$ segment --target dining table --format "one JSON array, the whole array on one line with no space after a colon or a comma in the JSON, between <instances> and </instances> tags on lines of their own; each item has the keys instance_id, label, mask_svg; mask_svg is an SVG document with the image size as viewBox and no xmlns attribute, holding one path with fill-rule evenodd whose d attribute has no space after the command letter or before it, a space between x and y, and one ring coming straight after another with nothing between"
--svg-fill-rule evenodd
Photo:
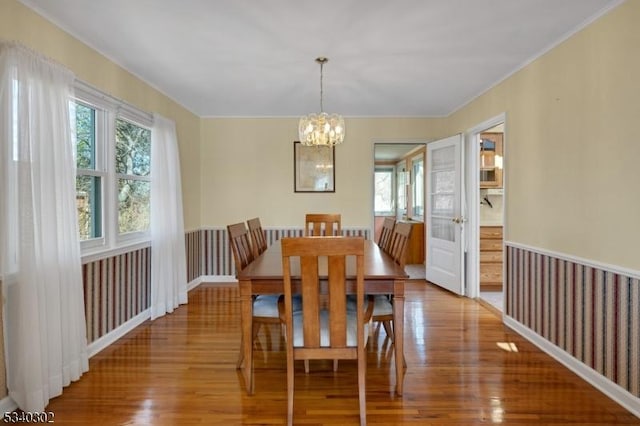
<instances>
[{"instance_id":1,"label":"dining table","mask_svg":"<svg viewBox=\"0 0 640 426\"><path fill-rule=\"evenodd\" d=\"M241 309L243 364L241 368L246 390L249 395L254 394L253 350L252 325L253 295L282 294L284 283L282 263L282 254L280 240L277 240L238 274ZM404 320L404 284L408 276L403 268L396 262L372 240L365 239L364 270L365 293L373 295L380 294L393 295L394 325L395 375L396 379L395 388L397 395L402 395L404 372L403 332ZM346 262L347 293L355 294L355 258L352 262ZM294 286L299 285L299 266L292 258L292 281L294 294L301 291ZM326 270L322 271L322 265L319 271L319 280L326 279Z\"/></svg>"}]
</instances>

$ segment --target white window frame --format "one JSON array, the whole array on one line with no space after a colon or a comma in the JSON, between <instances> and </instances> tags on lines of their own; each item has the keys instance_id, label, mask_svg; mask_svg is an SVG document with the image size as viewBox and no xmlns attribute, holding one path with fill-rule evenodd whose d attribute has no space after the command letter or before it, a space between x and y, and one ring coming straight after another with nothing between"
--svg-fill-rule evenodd
<instances>
[{"instance_id":1,"label":"white window frame","mask_svg":"<svg viewBox=\"0 0 640 426\"><path fill-rule=\"evenodd\" d=\"M411 214L411 218L414 220L420 221L424 220L425 210L425 156L423 151L419 154L411 158L410 165L412 184ZM416 207L418 207L416 203L418 192L418 177L415 172L415 165L418 163L422 163L422 178L420 184L422 191L421 197L422 203L421 207L422 211L419 215L416 212Z\"/></svg>"},{"instance_id":2,"label":"white window frame","mask_svg":"<svg viewBox=\"0 0 640 426\"><path fill-rule=\"evenodd\" d=\"M100 166L102 170L96 172L102 179L102 206L101 223L102 237L81 241L83 260L103 257L106 253L126 251L137 246L148 246L150 242L150 229L142 232L119 233L117 188L118 176L115 171L115 124L118 117L142 127L152 130L153 122L152 115L100 91L81 81L76 81L75 88L74 102L86 105L96 110L96 170Z\"/></svg>"}]
</instances>

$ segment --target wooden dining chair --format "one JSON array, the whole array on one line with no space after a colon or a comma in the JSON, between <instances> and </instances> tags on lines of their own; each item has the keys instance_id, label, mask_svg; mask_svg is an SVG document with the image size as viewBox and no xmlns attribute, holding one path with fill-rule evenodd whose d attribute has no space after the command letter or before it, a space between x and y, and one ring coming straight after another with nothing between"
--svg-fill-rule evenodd
<instances>
[{"instance_id":1,"label":"wooden dining chair","mask_svg":"<svg viewBox=\"0 0 640 426\"><path fill-rule=\"evenodd\" d=\"M255 259L254 251L250 242L250 235L248 230L244 223L240 222L232 225L228 225L227 229L236 269L236 274L241 271ZM281 324L279 317L278 306L278 301L279 295L259 295L253 297L252 336L252 342L255 340L262 325ZM237 363L237 368L241 368L243 361L243 343L241 339L240 351Z\"/></svg>"},{"instance_id":2,"label":"wooden dining chair","mask_svg":"<svg viewBox=\"0 0 640 426\"><path fill-rule=\"evenodd\" d=\"M257 257L264 252L267 248L267 243L265 235L259 218L248 219L247 224L248 228L251 238L253 248L254 256Z\"/></svg>"},{"instance_id":3,"label":"wooden dining chair","mask_svg":"<svg viewBox=\"0 0 640 426\"><path fill-rule=\"evenodd\" d=\"M387 250L382 249L389 254L394 260L394 261L404 269L406 259L408 242L411 234L412 226L410 223L402 222L397 222L391 236L389 245ZM394 339L393 322L393 298L389 295L376 295L374 305L372 319L373 322L381 322L387 334L393 343Z\"/></svg>"},{"instance_id":4,"label":"wooden dining chair","mask_svg":"<svg viewBox=\"0 0 640 426\"><path fill-rule=\"evenodd\" d=\"M377 243L380 248L386 251L388 250L396 221L395 217L385 217L382 226L380 235Z\"/></svg>"},{"instance_id":5,"label":"wooden dining chair","mask_svg":"<svg viewBox=\"0 0 640 426\"><path fill-rule=\"evenodd\" d=\"M301 238L282 238L282 259L284 283L284 297L279 306L285 329L287 367L287 415L288 425L293 425L294 381L294 361L299 360L324 359L357 359L360 424L366 425L366 391L365 387L366 361L365 345L368 334L368 324L373 305L372 301L366 305L369 309L365 312L364 273L364 239L360 237L299 237ZM356 272L356 311L347 310L346 296L347 292L346 267L348 257L355 257ZM293 297L295 291L293 285L298 285L302 296L302 310L295 313ZM320 265L326 265L328 282L320 284Z\"/></svg>"},{"instance_id":6,"label":"wooden dining chair","mask_svg":"<svg viewBox=\"0 0 640 426\"><path fill-rule=\"evenodd\" d=\"M338 236L342 235L341 222L341 214L323 214L318 213L314 214L305 214L305 229L304 236Z\"/></svg>"}]
</instances>

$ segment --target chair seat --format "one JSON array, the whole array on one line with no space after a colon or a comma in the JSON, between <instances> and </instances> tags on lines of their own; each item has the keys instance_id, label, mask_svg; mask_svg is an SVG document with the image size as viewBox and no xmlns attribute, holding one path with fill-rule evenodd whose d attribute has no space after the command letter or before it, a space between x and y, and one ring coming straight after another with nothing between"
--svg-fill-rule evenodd
<instances>
[{"instance_id":1,"label":"chair seat","mask_svg":"<svg viewBox=\"0 0 640 426\"><path fill-rule=\"evenodd\" d=\"M347 295L347 310L355 312L357 309L356 299L356 295L352 294L348 294L350 295ZM364 307L362 308L366 311L368 308L369 302L369 298L365 295ZM376 306L374 305L373 315L375 315Z\"/></svg>"},{"instance_id":2,"label":"chair seat","mask_svg":"<svg viewBox=\"0 0 640 426\"><path fill-rule=\"evenodd\" d=\"M347 324L346 331L347 339L346 346L357 346L357 312L354 310L348 310L347 315ZM298 311L293 313L293 347L300 347L304 346L303 335L303 311ZM329 312L325 310L320 312L320 327L321 331L320 338L320 347L327 347L330 345L329 338ZM369 335L368 323L365 323L364 328L365 346Z\"/></svg>"},{"instance_id":3,"label":"chair seat","mask_svg":"<svg viewBox=\"0 0 640 426\"><path fill-rule=\"evenodd\" d=\"M374 301L373 316L392 315L393 313L393 305L390 299L387 295L375 295Z\"/></svg>"},{"instance_id":4,"label":"chair seat","mask_svg":"<svg viewBox=\"0 0 640 426\"><path fill-rule=\"evenodd\" d=\"M253 302L253 317L279 318L278 304L278 300L282 295L258 295ZM302 310L302 301L301 296L297 295L292 297L293 312Z\"/></svg>"}]
</instances>

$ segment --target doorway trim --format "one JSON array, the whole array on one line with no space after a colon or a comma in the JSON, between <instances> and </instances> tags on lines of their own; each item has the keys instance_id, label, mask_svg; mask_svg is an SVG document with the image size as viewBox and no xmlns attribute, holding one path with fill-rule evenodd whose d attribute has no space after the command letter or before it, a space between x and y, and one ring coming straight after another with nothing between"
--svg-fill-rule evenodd
<instances>
[{"instance_id":1,"label":"doorway trim","mask_svg":"<svg viewBox=\"0 0 640 426\"><path fill-rule=\"evenodd\" d=\"M465 132L465 155L468 160L466 164L466 175L465 179L466 185L467 215L466 238L466 295L471 298L478 298L480 294L480 240L479 236L480 224L480 202L479 198L480 186L479 176L480 172L479 144L475 143L480 133L499 124L504 123L505 141L507 137L506 112L502 113L476 125ZM503 229L506 228L506 203L504 203L503 216ZM506 175L503 168L503 186L506 199ZM503 156L505 155L506 143L503 149ZM504 287L504 275L503 273L503 289Z\"/></svg>"}]
</instances>

